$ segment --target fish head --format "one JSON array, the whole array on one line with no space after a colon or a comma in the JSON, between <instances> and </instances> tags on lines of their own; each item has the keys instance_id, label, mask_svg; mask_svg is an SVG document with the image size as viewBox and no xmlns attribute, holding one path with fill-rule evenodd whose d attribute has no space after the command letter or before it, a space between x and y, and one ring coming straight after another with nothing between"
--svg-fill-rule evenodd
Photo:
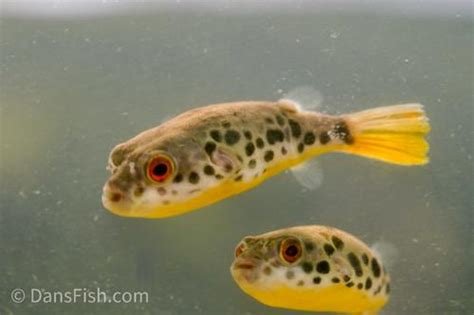
<instances>
[{"instance_id":1,"label":"fish head","mask_svg":"<svg viewBox=\"0 0 474 315\"><path fill-rule=\"evenodd\" d=\"M104 186L103 190L102 201L105 208L118 215L130 217L160 218L172 216L187 212L217 201L220 195L227 192L216 192L215 187L223 183L236 167L237 161L232 153L216 147L212 148L212 152L198 139L198 135L191 136L175 135L152 137L152 132L147 132L116 146L109 155L108 168L112 174Z\"/></svg>"},{"instance_id":2,"label":"fish head","mask_svg":"<svg viewBox=\"0 0 474 315\"><path fill-rule=\"evenodd\" d=\"M302 262L309 260L308 253L305 247L306 242L299 234L280 231L279 232L244 238L236 248L234 261L231 267L231 273L234 279L237 283L244 291L253 296L258 296L263 292L270 292L276 289L280 290L297 287L299 280L307 277L301 267Z\"/></svg>"}]
</instances>

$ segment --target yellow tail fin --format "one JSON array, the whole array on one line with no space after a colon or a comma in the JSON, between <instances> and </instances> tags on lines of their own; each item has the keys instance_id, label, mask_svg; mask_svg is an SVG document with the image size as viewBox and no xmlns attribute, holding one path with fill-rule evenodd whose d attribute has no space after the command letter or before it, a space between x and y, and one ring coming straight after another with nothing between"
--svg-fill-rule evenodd
<instances>
[{"instance_id":1,"label":"yellow tail fin","mask_svg":"<svg viewBox=\"0 0 474 315\"><path fill-rule=\"evenodd\" d=\"M343 117L348 124L354 140L352 144L344 146L341 151L380 160L391 163L403 165L413 165L426 164L429 160L427 155L429 146L424 137L430 130L430 126L421 104L405 104L401 105L386 106L345 115Z\"/></svg>"}]
</instances>

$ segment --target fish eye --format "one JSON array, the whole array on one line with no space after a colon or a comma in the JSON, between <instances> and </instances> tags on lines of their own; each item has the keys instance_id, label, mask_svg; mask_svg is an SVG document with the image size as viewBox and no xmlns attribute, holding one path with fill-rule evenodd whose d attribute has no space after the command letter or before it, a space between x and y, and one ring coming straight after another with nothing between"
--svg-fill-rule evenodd
<instances>
[{"instance_id":1,"label":"fish eye","mask_svg":"<svg viewBox=\"0 0 474 315\"><path fill-rule=\"evenodd\" d=\"M280 256L282 260L286 262L291 264L299 260L299 259L302 255L302 249L301 242L297 239L293 238L289 238L282 241L280 247Z\"/></svg>"},{"instance_id":2,"label":"fish eye","mask_svg":"<svg viewBox=\"0 0 474 315\"><path fill-rule=\"evenodd\" d=\"M240 256L245 250L245 244L243 243L241 243L236 247L235 252L235 256L236 258Z\"/></svg>"},{"instance_id":3,"label":"fish eye","mask_svg":"<svg viewBox=\"0 0 474 315\"><path fill-rule=\"evenodd\" d=\"M147 171L147 176L151 181L160 183L166 181L172 174L174 170L174 165L172 161L169 157L159 154L161 155L156 156L148 162Z\"/></svg>"}]
</instances>

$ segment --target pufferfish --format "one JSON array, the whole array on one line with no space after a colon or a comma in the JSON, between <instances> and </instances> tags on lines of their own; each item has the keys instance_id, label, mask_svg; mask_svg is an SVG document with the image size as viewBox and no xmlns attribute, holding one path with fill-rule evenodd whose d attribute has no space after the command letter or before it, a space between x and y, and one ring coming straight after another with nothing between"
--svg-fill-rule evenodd
<instances>
[{"instance_id":1,"label":"pufferfish","mask_svg":"<svg viewBox=\"0 0 474 315\"><path fill-rule=\"evenodd\" d=\"M331 152L349 153L400 165L414 165L427 163L428 145L424 138L430 128L421 104L392 105L338 116L328 115L304 110L292 100L281 100L276 102L251 101L212 105L188 111L154 128L144 131L133 138L116 146L110 153L108 167L112 174L103 188L102 202L105 208L118 215L131 217L160 218L178 215L212 204L257 186L265 180L285 170L296 166L320 154Z\"/></svg>"},{"instance_id":2,"label":"pufferfish","mask_svg":"<svg viewBox=\"0 0 474 315\"><path fill-rule=\"evenodd\" d=\"M390 290L390 278L378 254L357 238L345 232L332 227L315 225L286 228L256 236L245 237L235 249L235 259L230 268L232 276L242 290L263 304L274 307L298 310L370 315L375 314L388 302Z\"/></svg>"}]
</instances>

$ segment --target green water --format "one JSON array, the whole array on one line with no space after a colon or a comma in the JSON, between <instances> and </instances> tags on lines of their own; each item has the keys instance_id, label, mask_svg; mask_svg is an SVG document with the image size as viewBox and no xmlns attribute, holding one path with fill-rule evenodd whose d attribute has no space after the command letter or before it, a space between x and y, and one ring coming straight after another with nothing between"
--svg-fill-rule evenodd
<instances>
[{"instance_id":1,"label":"green water","mask_svg":"<svg viewBox=\"0 0 474 315\"><path fill-rule=\"evenodd\" d=\"M295 312L264 307L240 291L229 274L234 247L243 236L300 224L333 225L356 235L370 244L383 240L395 246L398 252L391 265L392 297L382 314L473 314L474 308L472 164L473 108L472 20L464 18L423 18L370 14L348 15L320 13L294 14L277 13L227 16L170 12L166 14L134 15L78 20L45 20L1 18L0 103L1 109L0 314L291 314ZM324 95L323 111L337 113L396 103L417 102L424 103L433 128L429 137L431 162L428 166L404 168L351 156L327 155L320 158L325 173L322 187L313 191L304 190L290 174L282 174L251 191L195 212L164 220L127 219L110 214L101 207L101 187L109 175L105 169L109 151L116 144L187 109L211 103L249 99L276 100L285 92L301 85L313 86ZM149 303L109 304L12 303L10 293L13 288L42 288L49 291L99 287L108 291L148 291Z\"/></svg>"}]
</instances>

